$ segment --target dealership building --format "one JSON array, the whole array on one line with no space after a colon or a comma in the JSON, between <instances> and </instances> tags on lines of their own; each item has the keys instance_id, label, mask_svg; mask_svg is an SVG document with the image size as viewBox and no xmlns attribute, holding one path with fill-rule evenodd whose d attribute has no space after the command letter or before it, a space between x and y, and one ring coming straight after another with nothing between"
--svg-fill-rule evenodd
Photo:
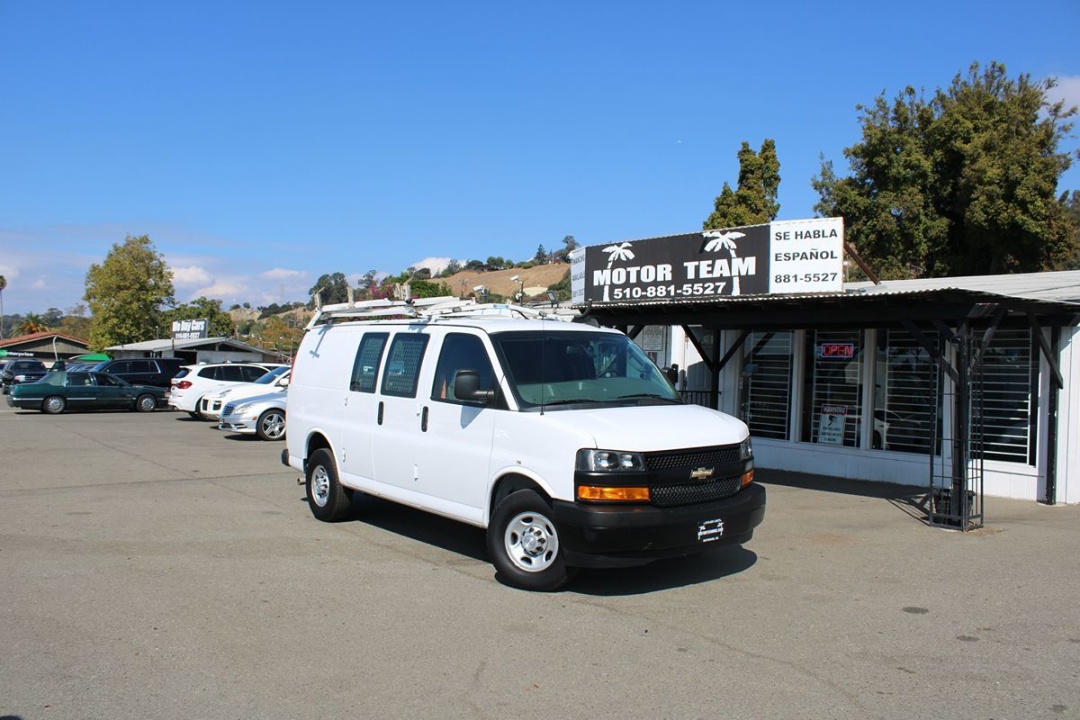
<instances>
[{"instance_id":1,"label":"dealership building","mask_svg":"<svg viewBox=\"0 0 1080 720\"><path fill-rule=\"evenodd\" d=\"M578 249L571 260L574 303L590 323L624 329L662 366L678 365L678 386L687 399L742 417L752 432L757 466L850 479L898 483L926 487L929 522L966 529L982 525L983 496L1019 498L1048 503L1080 503L1080 332L1080 271L876 282L847 282L842 219L823 218L644 239Z\"/></svg>"}]
</instances>

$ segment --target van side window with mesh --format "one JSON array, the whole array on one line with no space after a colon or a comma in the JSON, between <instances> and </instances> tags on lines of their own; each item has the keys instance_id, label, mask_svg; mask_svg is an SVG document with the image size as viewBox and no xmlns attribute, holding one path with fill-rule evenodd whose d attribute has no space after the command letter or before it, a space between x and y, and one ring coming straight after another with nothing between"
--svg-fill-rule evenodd
<instances>
[{"instance_id":1,"label":"van side window with mesh","mask_svg":"<svg viewBox=\"0 0 1080 720\"><path fill-rule=\"evenodd\" d=\"M378 370L389 333L365 333L358 347L354 361L350 382L350 391L357 392L374 393L377 385Z\"/></svg>"},{"instance_id":2,"label":"van side window with mesh","mask_svg":"<svg viewBox=\"0 0 1080 720\"><path fill-rule=\"evenodd\" d=\"M419 372L429 336L398 333L392 341L388 352L381 390L384 395L404 397L415 397Z\"/></svg>"}]
</instances>

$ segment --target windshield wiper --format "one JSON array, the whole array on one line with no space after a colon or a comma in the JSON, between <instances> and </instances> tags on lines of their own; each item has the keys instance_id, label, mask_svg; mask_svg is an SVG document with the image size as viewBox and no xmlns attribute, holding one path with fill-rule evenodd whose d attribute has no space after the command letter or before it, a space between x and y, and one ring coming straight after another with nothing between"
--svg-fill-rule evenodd
<instances>
[{"instance_id":1,"label":"windshield wiper","mask_svg":"<svg viewBox=\"0 0 1080 720\"><path fill-rule=\"evenodd\" d=\"M654 394L648 393L635 393L616 397L617 400L636 399L649 399L678 404L682 404L683 400L669 398Z\"/></svg>"}]
</instances>

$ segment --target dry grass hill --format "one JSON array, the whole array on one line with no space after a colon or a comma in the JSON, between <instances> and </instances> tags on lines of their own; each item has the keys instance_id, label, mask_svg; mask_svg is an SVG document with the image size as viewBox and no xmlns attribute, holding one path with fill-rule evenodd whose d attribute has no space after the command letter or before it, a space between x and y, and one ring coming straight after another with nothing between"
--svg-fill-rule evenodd
<instances>
[{"instance_id":1,"label":"dry grass hill","mask_svg":"<svg viewBox=\"0 0 1080 720\"><path fill-rule=\"evenodd\" d=\"M447 278L436 278L435 282L444 282L449 285L455 296L468 296L473 294L473 288L483 284L490 292L510 298L519 290L523 281L526 299L532 298L545 299L547 288L561 281L570 271L570 265L566 263L552 263L526 268L515 268L504 270L479 272L473 271L463 271ZM511 280L515 275L520 277L520 281Z\"/></svg>"},{"instance_id":2,"label":"dry grass hill","mask_svg":"<svg viewBox=\"0 0 1080 720\"><path fill-rule=\"evenodd\" d=\"M514 268L506 270L478 272L474 271L463 271L446 278L434 278L433 281L446 283L451 289L453 294L457 297L474 295L473 288L482 284L492 293L511 298L519 289L523 281L526 299L546 299L547 288L563 280L570 271L570 265L565 263L553 263L526 268ZM259 310L238 308L228 311L235 323L258 319ZM282 315L294 315L298 324L305 324L311 313L303 308ZM520 277L520 281L511 280L515 275Z\"/></svg>"}]
</instances>

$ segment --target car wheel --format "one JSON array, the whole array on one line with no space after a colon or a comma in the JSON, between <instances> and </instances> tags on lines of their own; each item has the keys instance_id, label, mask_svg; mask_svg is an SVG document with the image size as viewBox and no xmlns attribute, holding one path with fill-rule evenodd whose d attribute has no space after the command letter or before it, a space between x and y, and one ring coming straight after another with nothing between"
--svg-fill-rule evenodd
<instances>
[{"instance_id":1,"label":"car wheel","mask_svg":"<svg viewBox=\"0 0 1080 720\"><path fill-rule=\"evenodd\" d=\"M143 394L136 399L135 406L135 410L142 412L152 412L156 407L156 401L153 395L147 394Z\"/></svg>"},{"instance_id":2,"label":"car wheel","mask_svg":"<svg viewBox=\"0 0 1080 720\"><path fill-rule=\"evenodd\" d=\"M551 507L539 494L531 490L518 490L505 497L495 509L487 534L488 552L497 571L508 584L527 590L542 591L556 590L568 582L569 576L559 542L558 530L551 516Z\"/></svg>"},{"instance_id":3,"label":"car wheel","mask_svg":"<svg viewBox=\"0 0 1080 720\"><path fill-rule=\"evenodd\" d=\"M265 411L259 416L256 427L256 434L261 440L268 441L276 441L283 440L285 436L285 411L279 409L273 408Z\"/></svg>"},{"instance_id":4,"label":"car wheel","mask_svg":"<svg viewBox=\"0 0 1080 720\"><path fill-rule=\"evenodd\" d=\"M42 407L42 412L48 414L58 414L63 413L66 407L66 400L60 396L49 396L43 400Z\"/></svg>"},{"instance_id":5,"label":"car wheel","mask_svg":"<svg viewBox=\"0 0 1080 720\"><path fill-rule=\"evenodd\" d=\"M307 463L306 483L307 499L312 513L316 518L325 522L336 522L342 520L348 513L351 505L350 496L340 484L334 458L328 449L320 449L313 453Z\"/></svg>"},{"instance_id":6,"label":"car wheel","mask_svg":"<svg viewBox=\"0 0 1080 720\"><path fill-rule=\"evenodd\" d=\"M195 403L195 410L193 416L197 419L205 421L209 421L213 419L206 415L201 411L202 405L202 397Z\"/></svg>"}]
</instances>

